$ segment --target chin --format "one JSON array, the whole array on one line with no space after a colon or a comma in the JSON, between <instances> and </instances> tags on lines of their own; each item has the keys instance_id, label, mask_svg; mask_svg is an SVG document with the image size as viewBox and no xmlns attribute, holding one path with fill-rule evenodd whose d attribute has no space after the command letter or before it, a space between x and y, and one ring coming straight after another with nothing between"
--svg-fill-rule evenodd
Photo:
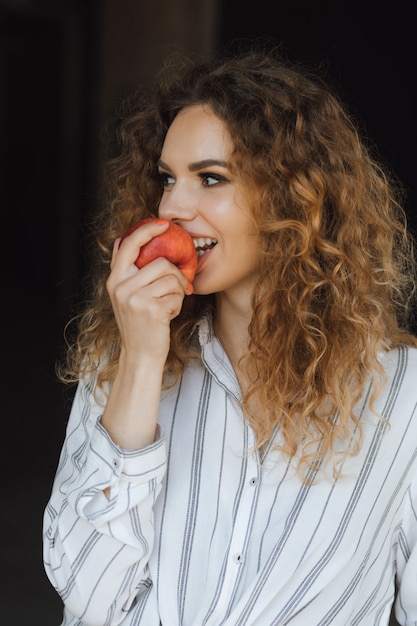
<instances>
[{"instance_id":1,"label":"chin","mask_svg":"<svg viewBox=\"0 0 417 626\"><path fill-rule=\"evenodd\" d=\"M218 285L216 286L212 281L208 281L203 278L200 278L200 275L196 275L196 276L193 282L194 294L199 295L210 295L219 291Z\"/></svg>"}]
</instances>

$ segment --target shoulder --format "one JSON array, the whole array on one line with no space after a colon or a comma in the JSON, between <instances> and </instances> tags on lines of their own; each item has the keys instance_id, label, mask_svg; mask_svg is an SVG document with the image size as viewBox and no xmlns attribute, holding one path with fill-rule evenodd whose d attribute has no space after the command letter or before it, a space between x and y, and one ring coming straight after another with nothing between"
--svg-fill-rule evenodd
<instances>
[{"instance_id":1,"label":"shoulder","mask_svg":"<svg viewBox=\"0 0 417 626\"><path fill-rule=\"evenodd\" d=\"M379 360L384 372L385 381L384 379L383 389L380 399L384 406L384 411L406 413L410 415L415 414L415 408L417 404L417 348L403 345L402 345L379 354Z\"/></svg>"},{"instance_id":2,"label":"shoulder","mask_svg":"<svg viewBox=\"0 0 417 626\"><path fill-rule=\"evenodd\" d=\"M401 345L390 350L379 353L379 360L385 372L389 376L396 376L400 375L405 376L415 376L417 371L417 347ZM414 378L415 383L417 383L417 379Z\"/></svg>"}]
</instances>

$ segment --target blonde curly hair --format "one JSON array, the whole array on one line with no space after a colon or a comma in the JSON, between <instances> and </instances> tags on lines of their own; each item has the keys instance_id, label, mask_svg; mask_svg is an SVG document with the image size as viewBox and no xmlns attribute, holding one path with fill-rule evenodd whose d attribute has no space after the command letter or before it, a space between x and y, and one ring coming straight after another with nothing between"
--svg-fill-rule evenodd
<instances>
[{"instance_id":1,"label":"blonde curly hair","mask_svg":"<svg viewBox=\"0 0 417 626\"><path fill-rule=\"evenodd\" d=\"M154 84L138 89L120 112L114 151L107 165L109 201L99 217L96 264L90 273L91 299L76 319L76 335L60 373L62 381L75 382L88 374L96 377L97 388L105 388L114 378L120 347L119 334L105 285L108 274L113 241L138 219L157 215L162 190L156 166L168 127L181 109L194 104L207 104L227 126L234 144L233 165L242 181L250 181L253 217L260 239L260 278L254 293L248 357L255 375L242 403L260 448L267 442L277 425L281 427L284 452L292 457L301 448L300 463L312 464L320 441L322 456L334 453L337 441L348 441L354 431L358 434L352 453L360 446L360 423L354 409L371 375L376 395L384 380L377 352L401 344L417 345L408 323L415 292L415 261L412 238L407 228L400 185L376 157L359 133L359 126L319 74L287 62L275 51L251 51L205 62L174 58L166 63ZM201 314L215 306L215 297L194 295L186 298L180 315L172 321L171 346L166 367L175 382L191 357L190 336ZM267 417L261 420L247 408L253 393L261 398Z\"/></svg>"}]
</instances>

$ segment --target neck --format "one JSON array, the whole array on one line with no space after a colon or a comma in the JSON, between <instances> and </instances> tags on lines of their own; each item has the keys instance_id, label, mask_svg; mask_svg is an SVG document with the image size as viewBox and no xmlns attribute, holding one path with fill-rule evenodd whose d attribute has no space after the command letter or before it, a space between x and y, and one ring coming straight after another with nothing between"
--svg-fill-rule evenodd
<instances>
[{"instance_id":1,"label":"neck","mask_svg":"<svg viewBox=\"0 0 417 626\"><path fill-rule=\"evenodd\" d=\"M249 300L245 306L232 301L223 294L219 294L216 298L216 307L214 319L214 332L221 343L228 357L235 372L242 394L245 395L253 379L253 371L251 377L250 364L247 359L249 339L249 334L248 330L252 315L252 308ZM265 415L265 410L258 392L250 397L246 408L260 419Z\"/></svg>"},{"instance_id":2,"label":"neck","mask_svg":"<svg viewBox=\"0 0 417 626\"><path fill-rule=\"evenodd\" d=\"M229 358L241 385L246 381L245 368L245 359L248 349L249 335L248 328L251 320L252 310L250 302L250 298L245 298L245 302L232 300L226 293L221 293L216 295L216 304L214 320L214 330Z\"/></svg>"}]
</instances>

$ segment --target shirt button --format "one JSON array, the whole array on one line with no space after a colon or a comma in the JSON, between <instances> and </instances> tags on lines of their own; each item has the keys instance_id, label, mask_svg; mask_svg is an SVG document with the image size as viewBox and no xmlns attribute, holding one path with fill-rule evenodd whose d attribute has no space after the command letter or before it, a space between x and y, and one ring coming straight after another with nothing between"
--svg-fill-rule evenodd
<instances>
[{"instance_id":1,"label":"shirt button","mask_svg":"<svg viewBox=\"0 0 417 626\"><path fill-rule=\"evenodd\" d=\"M255 486L258 482L258 478L256 477L252 477L249 482L250 486Z\"/></svg>"},{"instance_id":2,"label":"shirt button","mask_svg":"<svg viewBox=\"0 0 417 626\"><path fill-rule=\"evenodd\" d=\"M243 564L244 560L244 555L240 553L238 553L234 555L233 559L235 563L239 565Z\"/></svg>"}]
</instances>

